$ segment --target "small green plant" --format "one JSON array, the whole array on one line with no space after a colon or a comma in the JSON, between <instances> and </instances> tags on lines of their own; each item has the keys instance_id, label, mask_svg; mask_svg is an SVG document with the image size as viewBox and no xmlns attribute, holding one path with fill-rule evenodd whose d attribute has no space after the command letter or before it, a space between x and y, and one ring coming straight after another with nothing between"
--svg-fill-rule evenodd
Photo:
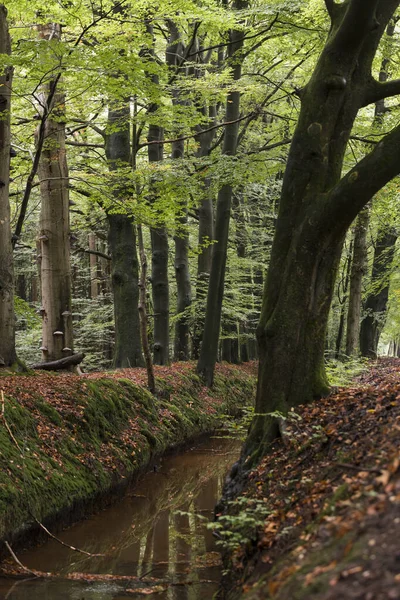
<instances>
[{"instance_id":1,"label":"small green plant","mask_svg":"<svg viewBox=\"0 0 400 600\"><path fill-rule=\"evenodd\" d=\"M251 499L243 496L227 503L228 509L231 514L224 514L220 516L217 521L208 524L207 528L212 530L218 539L217 544L228 550L233 551L240 545L247 544L256 538L258 529L263 526L265 519L269 513L264 500Z\"/></svg>"},{"instance_id":2,"label":"small green plant","mask_svg":"<svg viewBox=\"0 0 400 600\"><path fill-rule=\"evenodd\" d=\"M347 386L351 384L355 377L368 370L368 360L364 358L352 357L348 357L347 360L343 361L336 359L330 358L326 360L326 371L330 384L336 386Z\"/></svg>"},{"instance_id":3,"label":"small green plant","mask_svg":"<svg viewBox=\"0 0 400 600\"><path fill-rule=\"evenodd\" d=\"M263 416L286 420L287 417L279 411L275 411L270 413L255 413L254 407L250 406L248 407L243 407L241 411L242 414L240 420L230 415L222 415L221 418L223 421L223 435L217 436L220 437L235 438L244 441L246 440L251 422L255 416Z\"/></svg>"}]
</instances>

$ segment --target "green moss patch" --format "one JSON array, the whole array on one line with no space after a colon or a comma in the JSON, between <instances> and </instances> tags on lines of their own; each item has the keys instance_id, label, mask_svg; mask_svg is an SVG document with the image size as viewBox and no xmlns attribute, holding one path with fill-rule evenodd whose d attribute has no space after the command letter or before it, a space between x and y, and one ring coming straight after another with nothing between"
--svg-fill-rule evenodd
<instances>
[{"instance_id":1,"label":"green moss patch","mask_svg":"<svg viewBox=\"0 0 400 600\"><path fill-rule=\"evenodd\" d=\"M105 374L94 374L80 377L68 374L11 375L0 379L0 388L4 394L4 416L0 423L0 539L15 541L20 533L28 531L36 520L50 522L80 506L89 505L125 481L129 481L152 457L218 427L220 414L239 411L241 406L251 403L255 393L255 368L222 365L218 367L215 387L211 391L204 388L194 371L194 364L187 363L157 369L157 388L163 392L154 398L145 388L146 375L142 369L131 369Z\"/></svg>"}]
</instances>

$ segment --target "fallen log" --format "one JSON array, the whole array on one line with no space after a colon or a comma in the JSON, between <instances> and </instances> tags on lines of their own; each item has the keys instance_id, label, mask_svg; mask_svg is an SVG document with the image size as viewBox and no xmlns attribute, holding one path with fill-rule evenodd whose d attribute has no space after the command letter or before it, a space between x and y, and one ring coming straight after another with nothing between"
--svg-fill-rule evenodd
<instances>
[{"instance_id":1,"label":"fallen log","mask_svg":"<svg viewBox=\"0 0 400 600\"><path fill-rule=\"evenodd\" d=\"M58 360L48 362L44 362L32 365L31 369L52 370L50 371L66 369L71 366L75 366L82 362L85 355L82 353L78 353L73 355L62 358Z\"/></svg>"}]
</instances>

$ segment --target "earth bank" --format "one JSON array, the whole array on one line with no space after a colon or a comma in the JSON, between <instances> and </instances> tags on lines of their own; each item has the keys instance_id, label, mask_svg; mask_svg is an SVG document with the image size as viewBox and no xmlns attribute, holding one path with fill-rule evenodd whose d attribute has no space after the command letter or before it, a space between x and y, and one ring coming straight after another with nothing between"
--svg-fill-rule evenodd
<instances>
[{"instance_id":1,"label":"earth bank","mask_svg":"<svg viewBox=\"0 0 400 600\"><path fill-rule=\"evenodd\" d=\"M214 388L210 390L203 387L191 363L180 363L170 367L160 367L156 370L158 395L154 398L146 388L146 375L143 369L128 369L115 372L81 376L41 373L26 375L0 375L1 408L0 416L0 540L9 542L14 547L31 539L40 531L37 521L49 526L66 524L100 508L120 495L124 487L157 456L200 435L214 430L220 425L223 414L239 414L242 406L251 404L255 391L256 368L254 364L239 366L218 364ZM2 542L1 546L3 555L6 547Z\"/></svg>"},{"instance_id":2,"label":"earth bank","mask_svg":"<svg viewBox=\"0 0 400 600\"><path fill-rule=\"evenodd\" d=\"M220 516L219 535L225 539L225 563L226 575L220 597L231 600L335 600L339 599L378 600L400 599L400 376L400 360L386 358L372 365L368 373L360 377L354 386L337 390L327 398L300 408L288 418L286 438L275 444L257 467L247 473L245 489L240 497L229 504L226 513Z\"/></svg>"}]
</instances>

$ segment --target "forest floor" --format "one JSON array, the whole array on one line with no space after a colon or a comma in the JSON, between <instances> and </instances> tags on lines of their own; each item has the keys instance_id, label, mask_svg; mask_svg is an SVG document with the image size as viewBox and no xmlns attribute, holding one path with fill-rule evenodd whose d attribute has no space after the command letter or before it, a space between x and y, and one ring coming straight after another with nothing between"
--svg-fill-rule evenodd
<instances>
[{"instance_id":1,"label":"forest floor","mask_svg":"<svg viewBox=\"0 0 400 600\"><path fill-rule=\"evenodd\" d=\"M375 363L349 387L336 389L329 397L299 409L288 420L288 433L285 443L276 443L271 452L249 475L243 501L231 503L226 521L234 535L246 536L246 520L253 532L248 532L248 542L235 547L230 533L230 556L227 598L260 599L367 600L400 599L400 359L382 359ZM254 526L257 530L257 538L254 542Z\"/></svg>"}]
</instances>

